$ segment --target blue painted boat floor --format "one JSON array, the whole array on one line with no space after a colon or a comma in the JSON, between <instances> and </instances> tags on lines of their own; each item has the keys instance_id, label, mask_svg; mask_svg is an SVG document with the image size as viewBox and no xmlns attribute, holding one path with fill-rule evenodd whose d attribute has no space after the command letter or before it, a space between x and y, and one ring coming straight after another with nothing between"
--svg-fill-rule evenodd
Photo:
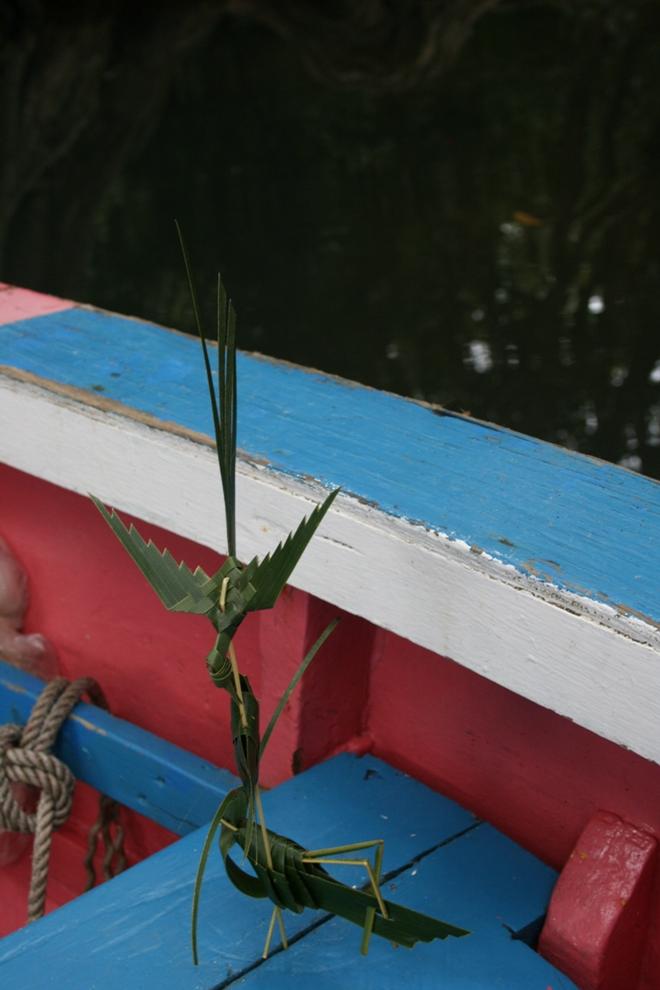
<instances>
[{"instance_id":1,"label":"blue painted boat floor","mask_svg":"<svg viewBox=\"0 0 660 990\"><path fill-rule=\"evenodd\" d=\"M471 936L398 949L374 936L368 957L360 956L361 930L344 920L312 912L285 914L290 950L275 950L265 962L260 958L271 909L270 902L248 900L227 882L219 853L210 857L200 908L200 967L193 967L190 952L190 909L193 879L206 828L196 830L125 873L0 942L0 986L76 990L109 990L116 987L168 990L213 990L230 986L260 987L371 988L385 990L410 982L416 988L443 986L444 990L568 990L575 986L515 936L544 915L556 876L554 871L466 810L377 759L341 755L289 781L264 796L268 825L311 849L380 837L385 838L384 891L388 898L470 929ZM334 872L347 883L363 884L365 878L347 866Z\"/></svg>"}]
</instances>

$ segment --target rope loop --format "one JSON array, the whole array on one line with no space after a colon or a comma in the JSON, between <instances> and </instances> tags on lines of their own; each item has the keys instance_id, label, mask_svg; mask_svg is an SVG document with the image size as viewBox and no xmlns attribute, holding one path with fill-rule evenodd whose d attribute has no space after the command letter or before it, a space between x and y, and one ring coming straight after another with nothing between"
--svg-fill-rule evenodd
<instances>
[{"instance_id":1,"label":"rope loop","mask_svg":"<svg viewBox=\"0 0 660 990\"><path fill-rule=\"evenodd\" d=\"M107 702L98 684L90 678L82 678L71 682L59 676L46 684L35 704L26 726L8 724L0 727L0 829L34 835L31 882L28 903L28 921L42 917L44 909L52 833L67 820L72 805L75 779L70 769L50 752L55 742L59 730L83 695L87 694L94 703L107 709ZM109 822L118 820L118 807L114 801L102 795L100 818L85 863L93 885L95 878L92 861L96 845L96 833L101 828L105 840L110 841ZM36 811L26 810L15 798L11 784L22 784L36 789L39 795ZM119 868L123 868L123 831L119 825L118 835L106 857L116 853L120 861ZM111 874L108 864L104 862L104 875Z\"/></svg>"},{"instance_id":2,"label":"rope loop","mask_svg":"<svg viewBox=\"0 0 660 990\"><path fill-rule=\"evenodd\" d=\"M28 785L39 789L42 795L48 798L52 806L53 827L57 828L65 822L71 809L75 779L68 767L54 756L35 749L28 749L21 746L22 729L18 725L0 727L0 827L10 831L33 834L36 828L37 814L26 811L15 799L10 784L15 783Z\"/></svg>"}]
</instances>

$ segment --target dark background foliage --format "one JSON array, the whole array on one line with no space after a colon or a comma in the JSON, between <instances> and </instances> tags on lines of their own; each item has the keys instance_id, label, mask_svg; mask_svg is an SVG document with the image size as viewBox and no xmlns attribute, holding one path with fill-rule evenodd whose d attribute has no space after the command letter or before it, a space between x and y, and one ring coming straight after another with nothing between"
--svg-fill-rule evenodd
<instances>
[{"instance_id":1,"label":"dark background foliage","mask_svg":"<svg viewBox=\"0 0 660 990\"><path fill-rule=\"evenodd\" d=\"M210 314L216 269L221 267L239 310L241 345L448 406L660 476L660 191L660 5L657 1L501 2L487 1L233 2L54 4L0 0L1 132L0 275L5 280L185 328L191 324L172 220L176 214L185 228L200 281L207 284Z\"/></svg>"}]
</instances>

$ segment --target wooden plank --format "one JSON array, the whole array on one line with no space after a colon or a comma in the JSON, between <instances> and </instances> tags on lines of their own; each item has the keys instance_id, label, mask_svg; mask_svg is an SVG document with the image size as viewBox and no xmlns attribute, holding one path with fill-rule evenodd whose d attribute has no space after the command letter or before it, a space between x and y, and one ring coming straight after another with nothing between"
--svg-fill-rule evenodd
<instances>
[{"instance_id":1,"label":"wooden plank","mask_svg":"<svg viewBox=\"0 0 660 990\"><path fill-rule=\"evenodd\" d=\"M146 731L91 705L79 703L60 731L55 752L70 768L75 776L176 833L184 836L210 819L220 801L238 781L233 775ZM43 686L41 680L0 661L0 724L11 722L24 724Z\"/></svg>"},{"instance_id":2,"label":"wooden plank","mask_svg":"<svg viewBox=\"0 0 660 990\"><path fill-rule=\"evenodd\" d=\"M287 474L312 476L327 485L337 485L396 517L418 521L427 528L467 542L531 575L543 574L555 585L610 603L620 603L660 621L660 605L653 591L654 570L645 547L660 536L660 485L646 478L508 430L436 410L422 404L283 363L241 353L238 363L240 388L239 447L248 454ZM88 392L155 419L175 422L182 429L211 436L211 424L197 340L141 321L89 309L72 309L3 326L0 338L0 363Z\"/></svg>"},{"instance_id":3,"label":"wooden plank","mask_svg":"<svg viewBox=\"0 0 660 990\"><path fill-rule=\"evenodd\" d=\"M71 302L52 296L0 282L0 325L47 314L71 308Z\"/></svg>"},{"instance_id":4,"label":"wooden plank","mask_svg":"<svg viewBox=\"0 0 660 990\"><path fill-rule=\"evenodd\" d=\"M575 984L533 951L521 938L512 937L544 913L552 877L550 870L486 824L422 859L386 886L387 897L397 897L416 910L447 915L447 910L473 933L467 938L415 946L414 951L396 950L383 940L374 940L367 959L356 956L354 934L338 919L330 919L298 942L287 952L279 952L264 964L260 962L239 983L248 990L278 990L296 985L321 990L397 990L410 984L416 990L533 990L575 990Z\"/></svg>"},{"instance_id":5,"label":"wooden plank","mask_svg":"<svg viewBox=\"0 0 660 990\"><path fill-rule=\"evenodd\" d=\"M277 954L235 983L223 984L254 990L289 990L294 986L326 990L398 990L409 986L417 990L552 990L579 990L573 982L522 942L514 940L505 932L489 930L457 942L444 942L416 946L411 952L401 949L395 952L388 944L373 945L366 960L353 953L354 946L347 946L338 921L332 921L298 942L287 952Z\"/></svg>"},{"instance_id":6,"label":"wooden plank","mask_svg":"<svg viewBox=\"0 0 660 990\"><path fill-rule=\"evenodd\" d=\"M272 905L268 902L248 900L227 882L219 854L211 855L201 903L199 968L192 967L189 940L189 921L193 877L206 829L202 829L184 838L111 881L0 942L0 985L78 990L111 990L119 979L125 988L157 987L161 990L210 990L252 967L260 957ZM298 776L265 795L264 800L268 824L311 848L376 837L385 838L384 870L391 871L410 862L412 858L475 827L475 820L469 812L374 758L343 755ZM321 916L308 912L300 916L286 915L287 932L294 937ZM543 866L534 882L540 894L539 903L547 901L554 873ZM360 931L347 923L353 959L359 958Z\"/></svg>"},{"instance_id":7,"label":"wooden plank","mask_svg":"<svg viewBox=\"0 0 660 990\"><path fill-rule=\"evenodd\" d=\"M660 485L639 476L485 424L437 413L426 406L257 357L241 355L240 443L246 452L239 465L239 546L244 557L270 549L322 493L317 483L340 484L344 490L293 577L297 586L453 660L656 762L660 762L660 605L654 593L653 561L646 548L660 536ZM8 325L0 330L0 361L14 365L0 380L0 421L21 422L21 429L0 434L0 455L10 464L81 492L92 490L121 509L222 550L224 539L218 504L217 468L208 441L209 425L196 341L145 323L83 309L73 309ZM174 480L186 476L185 500Z\"/></svg>"}]
</instances>

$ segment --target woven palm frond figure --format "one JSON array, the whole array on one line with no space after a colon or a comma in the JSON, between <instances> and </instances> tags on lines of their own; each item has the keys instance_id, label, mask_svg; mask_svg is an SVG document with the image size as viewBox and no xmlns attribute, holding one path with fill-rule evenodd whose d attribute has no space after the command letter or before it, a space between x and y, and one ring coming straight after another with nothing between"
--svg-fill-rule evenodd
<instances>
[{"instance_id":1,"label":"woven palm frond figure","mask_svg":"<svg viewBox=\"0 0 660 990\"><path fill-rule=\"evenodd\" d=\"M194 888L192 919L192 957L197 964L197 926L199 898L205 867L214 838L220 829L220 848L228 878L246 896L271 899L273 909L262 955L267 958L275 928L279 926L283 947L287 947L283 910L301 913L306 908L320 909L340 916L363 928L361 951L366 954L372 933L409 948L417 942L467 935L463 929L387 901L380 892L383 840L358 841L334 847L309 850L266 826L259 785L259 762L279 717L305 671L337 624L337 619L328 626L304 658L279 703L264 733L260 734L259 705L247 677L240 672L232 638L248 613L273 607L297 563L339 491L332 491L271 554L244 564L237 555L235 483L236 447L236 319L234 309L218 276L217 323L218 383L216 388L185 247L178 231L185 263L196 327L200 339L212 413L225 510L228 556L216 574L209 575L198 567L194 572L168 552L143 539L133 525L127 528L114 511L108 511L96 497L93 502L168 610L205 615L216 629L216 640L206 662L213 684L229 693L234 756L240 785L228 794L216 812L203 847ZM365 869L365 888L357 890L335 879L325 867L343 865ZM254 872L248 873L229 856L233 846L238 845Z\"/></svg>"}]
</instances>

